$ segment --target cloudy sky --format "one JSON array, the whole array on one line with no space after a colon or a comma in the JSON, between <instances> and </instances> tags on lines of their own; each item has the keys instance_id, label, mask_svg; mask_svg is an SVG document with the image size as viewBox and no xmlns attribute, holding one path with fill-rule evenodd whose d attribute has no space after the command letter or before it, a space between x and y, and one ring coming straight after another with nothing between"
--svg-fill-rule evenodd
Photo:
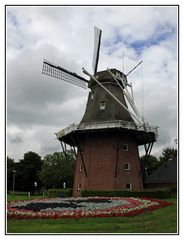
<instances>
[{"instance_id":1,"label":"cloudy sky","mask_svg":"<svg viewBox=\"0 0 184 240\"><path fill-rule=\"evenodd\" d=\"M89 90L85 90L77 86L41 74L43 58L51 61L83 76L82 66L92 73L93 39L93 29L95 25L102 30L102 41L98 71L113 67L123 71L123 51L124 53L124 73L128 73L141 59L144 63L129 76L128 81L132 82L137 106L144 117L150 124L159 126L159 138L153 149L153 154L159 154L164 147L175 147L174 141L177 137L177 35L177 7L124 7L43 7L15 7L7 7L6 16L6 32L7 84L7 154L16 160L21 159L26 151L34 151L43 157L47 154L62 150L54 134L56 132L72 123L79 123L84 113Z\"/></svg>"}]
</instances>

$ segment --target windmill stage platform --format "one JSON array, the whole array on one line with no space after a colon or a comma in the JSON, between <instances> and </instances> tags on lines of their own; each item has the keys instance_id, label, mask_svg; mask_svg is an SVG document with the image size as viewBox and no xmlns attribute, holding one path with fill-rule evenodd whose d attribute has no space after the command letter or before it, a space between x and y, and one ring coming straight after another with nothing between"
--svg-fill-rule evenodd
<instances>
[{"instance_id":1,"label":"windmill stage platform","mask_svg":"<svg viewBox=\"0 0 184 240\"><path fill-rule=\"evenodd\" d=\"M90 123L74 124L74 123L56 133L56 135L59 141L62 141L69 145L74 146L76 146L75 141L73 141L74 137L84 138L85 137L87 132L92 134L96 133L109 132L107 133L118 131L122 132L127 132L128 129L130 135L135 137L138 145L143 145L147 143L148 141L151 142L155 142L158 136L158 127L148 125L148 124L143 125L134 123L135 122L130 122L122 120L116 120L114 121L109 121Z\"/></svg>"}]
</instances>

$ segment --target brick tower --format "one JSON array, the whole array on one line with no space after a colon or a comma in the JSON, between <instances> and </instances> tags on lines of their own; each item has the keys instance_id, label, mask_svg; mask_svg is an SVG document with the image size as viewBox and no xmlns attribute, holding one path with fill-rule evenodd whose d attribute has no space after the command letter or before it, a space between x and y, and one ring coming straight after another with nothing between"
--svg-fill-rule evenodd
<instances>
[{"instance_id":1,"label":"brick tower","mask_svg":"<svg viewBox=\"0 0 184 240\"><path fill-rule=\"evenodd\" d=\"M97 72L101 34L101 30L96 28L96 44L94 54L94 74L92 75L83 68L83 72L91 78L87 80L78 75L47 61L44 61L43 69L43 73L55 77L68 81L83 87L87 86L90 90L84 116L79 124L73 124L57 133L57 137L61 144L64 152L66 148L66 144L71 146L74 151L77 147L76 158L75 171L73 192L73 196L80 196L81 190L129 190L138 191L143 189L141 170L139 157L138 146L145 145L146 154L150 154L153 144L156 140L157 131L157 127L152 127L144 122L137 109L133 97L133 91L129 92L128 87L133 87L127 82L127 77L130 72L126 75L118 70L113 69ZM127 105L127 101L132 110L131 112Z\"/></svg>"}]
</instances>

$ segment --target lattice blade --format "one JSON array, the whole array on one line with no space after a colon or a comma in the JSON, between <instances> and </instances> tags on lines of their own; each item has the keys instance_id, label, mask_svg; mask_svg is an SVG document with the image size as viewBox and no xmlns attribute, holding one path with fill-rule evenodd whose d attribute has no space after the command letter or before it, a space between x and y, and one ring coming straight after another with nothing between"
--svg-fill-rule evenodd
<instances>
[{"instance_id":1,"label":"lattice blade","mask_svg":"<svg viewBox=\"0 0 184 240\"><path fill-rule=\"evenodd\" d=\"M65 69L50 62L46 60L44 60L43 63L42 74L48 75L53 77L56 78L60 79L64 81L69 82L73 84L81 87L85 89L87 89L87 86L88 80L85 79L73 72L71 72Z\"/></svg>"},{"instance_id":2,"label":"lattice blade","mask_svg":"<svg viewBox=\"0 0 184 240\"><path fill-rule=\"evenodd\" d=\"M102 31L96 27L94 27L94 47L93 58L92 67L94 71L94 74L96 74L98 65L99 57L100 48L101 38Z\"/></svg>"}]
</instances>

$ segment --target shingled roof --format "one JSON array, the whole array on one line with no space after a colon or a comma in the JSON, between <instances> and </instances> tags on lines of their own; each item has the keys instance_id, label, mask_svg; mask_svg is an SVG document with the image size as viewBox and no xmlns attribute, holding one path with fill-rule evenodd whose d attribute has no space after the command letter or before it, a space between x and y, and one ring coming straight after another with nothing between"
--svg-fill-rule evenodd
<instances>
[{"instance_id":1,"label":"shingled roof","mask_svg":"<svg viewBox=\"0 0 184 240\"><path fill-rule=\"evenodd\" d=\"M89 95L86 110L84 114L83 118L80 123L86 123L86 124L98 122L111 121L121 120L135 123L132 117L129 112L128 112L118 103L99 85L92 79L91 78L89 85L91 89L91 93ZM96 73L98 76L98 81L102 83L126 108L128 108L124 95L122 94L122 90L111 75L109 73L107 70ZM106 106L104 111L101 111L99 106L103 102ZM111 69L111 70L114 74L118 73L119 74L124 74L119 71L115 69Z\"/></svg>"},{"instance_id":2,"label":"shingled roof","mask_svg":"<svg viewBox=\"0 0 184 240\"><path fill-rule=\"evenodd\" d=\"M177 156L174 156L172 160L169 160L161 165L159 168L150 175L148 175L145 182L148 183L177 183Z\"/></svg>"}]
</instances>

